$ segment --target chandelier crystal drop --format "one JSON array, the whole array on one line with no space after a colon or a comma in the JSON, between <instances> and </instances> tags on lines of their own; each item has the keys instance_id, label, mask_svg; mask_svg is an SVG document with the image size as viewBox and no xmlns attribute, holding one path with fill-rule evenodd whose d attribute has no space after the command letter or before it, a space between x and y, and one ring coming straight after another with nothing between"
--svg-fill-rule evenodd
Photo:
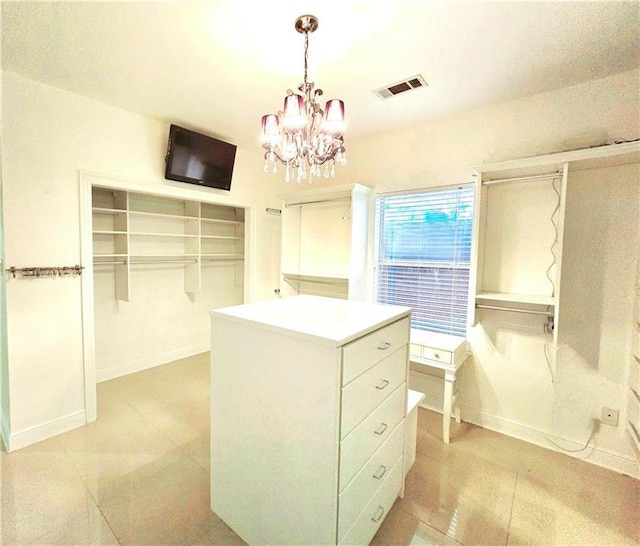
<instances>
[{"instance_id":1,"label":"chandelier crystal drop","mask_svg":"<svg viewBox=\"0 0 640 546\"><path fill-rule=\"evenodd\" d=\"M265 151L264 171L276 173L278 161L285 166L285 178L287 182L295 180L299 183L307 178L310 184L314 177L335 177L335 162L346 166L346 159L344 143L344 104L342 100L334 99L327 101L323 110L316 99L324 94L321 89L314 89L314 82L308 82L308 51L309 35L318 28L318 19L312 15L302 15L295 22L295 29L305 37L304 54L304 81L297 87L301 94L295 93L289 89L285 98L283 110L275 114L269 114L262 117L261 143Z\"/></svg>"}]
</instances>

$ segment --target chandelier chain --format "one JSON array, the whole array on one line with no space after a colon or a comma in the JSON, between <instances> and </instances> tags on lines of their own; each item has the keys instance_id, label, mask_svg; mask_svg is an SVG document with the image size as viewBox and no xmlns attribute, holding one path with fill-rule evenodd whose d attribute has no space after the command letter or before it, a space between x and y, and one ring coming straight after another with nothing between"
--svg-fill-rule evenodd
<instances>
[{"instance_id":1,"label":"chandelier chain","mask_svg":"<svg viewBox=\"0 0 640 546\"><path fill-rule=\"evenodd\" d=\"M308 69L308 50L309 36L309 32L305 31L305 36L304 59L304 84L305 90L307 87L307 83L308 77L307 79Z\"/></svg>"}]
</instances>

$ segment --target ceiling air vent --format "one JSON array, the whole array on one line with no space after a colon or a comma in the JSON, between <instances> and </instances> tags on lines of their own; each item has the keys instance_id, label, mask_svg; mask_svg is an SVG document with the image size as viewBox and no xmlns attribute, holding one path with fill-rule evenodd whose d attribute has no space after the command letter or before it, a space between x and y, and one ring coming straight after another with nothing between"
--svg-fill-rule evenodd
<instances>
[{"instance_id":1,"label":"ceiling air vent","mask_svg":"<svg viewBox=\"0 0 640 546\"><path fill-rule=\"evenodd\" d=\"M404 80L386 86L373 91L379 98L386 99L406 92L424 87L427 87L427 83L421 75L416 75Z\"/></svg>"}]
</instances>

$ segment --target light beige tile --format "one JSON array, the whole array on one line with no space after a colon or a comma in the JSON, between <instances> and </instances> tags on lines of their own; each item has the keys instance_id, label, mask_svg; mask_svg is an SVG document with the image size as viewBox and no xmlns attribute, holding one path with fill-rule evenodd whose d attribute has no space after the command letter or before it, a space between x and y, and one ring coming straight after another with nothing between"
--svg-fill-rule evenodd
<instances>
[{"instance_id":1,"label":"light beige tile","mask_svg":"<svg viewBox=\"0 0 640 546\"><path fill-rule=\"evenodd\" d=\"M15 474L24 473L29 473L35 469L41 469L48 465L63 461L68 461L68 456L61 443L58 436L9 453L0 451L0 464L5 471L10 471Z\"/></svg>"},{"instance_id":2,"label":"light beige tile","mask_svg":"<svg viewBox=\"0 0 640 546\"><path fill-rule=\"evenodd\" d=\"M125 488L155 473L179 459L186 458L185 454L161 432L151 425L148 424L101 443L89 450L72 456L71 461L89 489L96 499L101 499L107 493Z\"/></svg>"},{"instance_id":3,"label":"light beige tile","mask_svg":"<svg viewBox=\"0 0 640 546\"><path fill-rule=\"evenodd\" d=\"M96 421L62 434L58 438L65 450L70 456L94 449L101 444L112 441L125 434L133 434L138 429L148 425L142 415L121 399L111 397L107 400L98 397L98 417Z\"/></svg>"},{"instance_id":4,"label":"light beige tile","mask_svg":"<svg viewBox=\"0 0 640 546\"><path fill-rule=\"evenodd\" d=\"M418 432L426 432L430 430L433 426L441 426L442 422L442 414L422 407L418 407Z\"/></svg>"},{"instance_id":5,"label":"light beige tile","mask_svg":"<svg viewBox=\"0 0 640 546\"><path fill-rule=\"evenodd\" d=\"M209 509L209 370L208 353L98 384L98 422L13 453L0 455L2 506L0 544L114 544L116 539L125 544L245 544ZM640 544L636 515L640 510L640 482L550 450L528 444L467 423L451 423L451 444L442 443L442 414L418 408L418 457L408 477L405 498L397 501L374 540L374 544L456 544L507 544Z\"/></svg>"},{"instance_id":6,"label":"light beige tile","mask_svg":"<svg viewBox=\"0 0 640 546\"><path fill-rule=\"evenodd\" d=\"M392 508L372 541L370 546L406 546L410 545L421 546L455 546L461 544L398 507L398 502Z\"/></svg>"},{"instance_id":7,"label":"light beige tile","mask_svg":"<svg viewBox=\"0 0 640 546\"><path fill-rule=\"evenodd\" d=\"M119 541L123 544L187 544L195 540L220 520L209 508L209 484L208 473L190 459L185 458L115 494L104 498L100 503L100 507Z\"/></svg>"},{"instance_id":8,"label":"light beige tile","mask_svg":"<svg viewBox=\"0 0 640 546\"><path fill-rule=\"evenodd\" d=\"M190 401L189 403L171 404L146 408L142 412L147 420L176 444L182 446L208 433L210 427L209 405L198 401Z\"/></svg>"},{"instance_id":9,"label":"light beige tile","mask_svg":"<svg viewBox=\"0 0 640 546\"><path fill-rule=\"evenodd\" d=\"M397 501L398 507L446 535L465 544L479 543L506 544L509 527L509 517L512 504L515 484L515 473L504 470L499 467L481 460L468 461L472 464L460 464L459 460L438 460L419 454L412 469L407 475L404 498Z\"/></svg>"},{"instance_id":10,"label":"light beige tile","mask_svg":"<svg viewBox=\"0 0 640 546\"><path fill-rule=\"evenodd\" d=\"M211 453L210 448L210 430L207 430L200 436L180 446L180 449L183 451L203 468L208 471L210 470Z\"/></svg>"},{"instance_id":11,"label":"light beige tile","mask_svg":"<svg viewBox=\"0 0 640 546\"><path fill-rule=\"evenodd\" d=\"M27 544L48 533L57 533L69 522L95 504L89 492L73 467L68 460L61 460L41 467L34 465L28 471L24 466L7 469L3 467L1 488L2 512L2 544Z\"/></svg>"},{"instance_id":12,"label":"light beige tile","mask_svg":"<svg viewBox=\"0 0 640 546\"><path fill-rule=\"evenodd\" d=\"M246 546L247 543L242 540L234 531L227 526L224 522L221 521L213 526L199 537L191 546L203 546L207 545L214 546Z\"/></svg>"},{"instance_id":13,"label":"light beige tile","mask_svg":"<svg viewBox=\"0 0 640 546\"><path fill-rule=\"evenodd\" d=\"M81 545L104 546L118 545L118 541L97 506L91 504L86 506L86 509L62 524L56 529L40 537L31 544L35 545L58 546Z\"/></svg>"},{"instance_id":14,"label":"light beige tile","mask_svg":"<svg viewBox=\"0 0 640 546\"><path fill-rule=\"evenodd\" d=\"M597 477L597 471L593 477L583 471L582 481L573 481L577 473L568 470L569 478L561 479L555 484L532 477L519 476L515 491L509 538L509 544L640 544L640 522L637 517L640 512L640 482L631 478L614 474L604 481Z\"/></svg>"}]
</instances>

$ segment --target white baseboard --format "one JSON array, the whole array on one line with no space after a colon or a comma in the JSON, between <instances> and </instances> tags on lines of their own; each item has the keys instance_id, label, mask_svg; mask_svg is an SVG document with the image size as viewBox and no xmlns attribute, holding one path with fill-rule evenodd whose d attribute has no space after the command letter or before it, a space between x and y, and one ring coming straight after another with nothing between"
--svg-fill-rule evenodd
<instances>
[{"instance_id":1,"label":"white baseboard","mask_svg":"<svg viewBox=\"0 0 640 546\"><path fill-rule=\"evenodd\" d=\"M210 350L209 342L201 344L183 348L138 360L126 363L100 370L96 370L96 381L99 382L105 381L141 371L177 360L205 352Z\"/></svg>"},{"instance_id":2,"label":"white baseboard","mask_svg":"<svg viewBox=\"0 0 640 546\"><path fill-rule=\"evenodd\" d=\"M67 415L44 424L32 427L10 434L6 438L5 446L8 452L17 450L50 438L86 424L85 410L81 410ZM3 434L4 432L4 421L3 423Z\"/></svg>"},{"instance_id":3,"label":"white baseboard","mask_svg":"<svg viewBox=\"0 0 640 546\"><path fill-rule=\"evenodd\" d=\"M469 407L463 407L461 411L463 420L478 426L548 449L559 452L634 478L640 479L640 473L636 461L608 451L595 447L587 450L583 453L568 453L555 447L546 440L544 432L503 419L488 415ZM583 446L575 442L561 438L553 437L552 441L563 444L569 449L579 449Z\"/></svg>"}]
</instances>

